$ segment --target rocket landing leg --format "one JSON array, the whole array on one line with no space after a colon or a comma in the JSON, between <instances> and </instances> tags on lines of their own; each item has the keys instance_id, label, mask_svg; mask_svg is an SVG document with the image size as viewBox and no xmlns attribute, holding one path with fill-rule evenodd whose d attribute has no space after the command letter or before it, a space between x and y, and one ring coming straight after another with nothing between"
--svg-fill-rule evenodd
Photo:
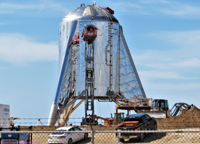
<instances>
[{"instance_id":1,"label":"rocket landing leg","mask_svg":"<svg viewBox=\"0 0 200 144\"><path fill-rule=\"evenodd\" d=\"M59 106L57 107L53 102L51 109L48 122L47 126L54 126L56 124L57 120L60 125L65 125L66 123L69 119L70 114L83 102L83 100L81 101L74 107L74 105L77 99L81 97L85 94L85 91L82 92L82 93L75 98L70 98L65 106Z\"/></svg>"},{"instance_id":2,"label":"rocket landing leg","mask_svg":"<svg viewBox=\"0 0 200 144\"><path fill-rule=\"evenodd\" d=\"M63 111L59 118L59 124L62 126L64 126L67 122L69 120L69 116L71 115L73 108L73 107L75 103L74 101L68 108ZM72 101L73 100L71 97L68 103Z\"/></svg>"},{"instance_id":3,"label":"rocket landing leg","mask_svg":"<svg viewBox=\"0 0 200 144\"><path fill-rule=\"evenodd\" d=\"M51 126L55 125L56 122L58 117L58 113L57 109L58 109L56 105L53 103L52 104L49 117L47 126Z\"/></svg>"}]
</instances>

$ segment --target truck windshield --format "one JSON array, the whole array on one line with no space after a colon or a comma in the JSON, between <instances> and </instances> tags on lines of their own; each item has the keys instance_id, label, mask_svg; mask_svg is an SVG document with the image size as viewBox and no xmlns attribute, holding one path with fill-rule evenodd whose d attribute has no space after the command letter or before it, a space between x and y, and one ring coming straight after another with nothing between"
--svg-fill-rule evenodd
<instances>
[{"instance_id":1,"label":"truck windshield","mask_svg":"<svg viewBox=\"0 0 200 144\"><path fill-rule=\"evenodd\" d=\"M168 108L167 102L164 100L160 100L158 103L158 107L160 107L161 111L163 110L167 110Z\"/></svg>"},{"instance_id":2,"label":"truck windshield","mask_svg":"<svg viewBox=\"0 0 200 144\"><path fill-rule=\"evenodd\" d=\"M153 103L153 107L158 108L160 108L160 111L167 110L168 108L168 104L167 100L154 100Z\"/></svg>"},{"instance_id":3,"label":"truck windshield","mask_svg":"<svg viewBox=\"0 0 200 144\"><path fill-rule=\"evenodd\" d=\"M124 113L118 113L118 121L123 121L124 117ZM116 120L116 113L114 113L114 117Z\"/></svg>"}]
</instances>

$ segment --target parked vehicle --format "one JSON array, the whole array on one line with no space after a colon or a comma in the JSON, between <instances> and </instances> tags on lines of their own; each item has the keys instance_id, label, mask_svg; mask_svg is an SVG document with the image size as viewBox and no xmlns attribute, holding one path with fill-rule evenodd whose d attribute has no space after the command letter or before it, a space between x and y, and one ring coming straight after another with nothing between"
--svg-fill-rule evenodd
<instances>
[{"instance_id":1,"label":"parked vehicle","mask_svg":"<svg viewBox=\"0 0 200 144\"><path fill-rule=\"evenodd\" d=\"M48 143L58 143L67 144L71 144L75 142L79 141L83 139L87 139L88 137L88 133L78 133L79 132L82 131L87 131L87 129L83 129L73 126L68 126L64 127L61 127L55 130L60 132L58 133L53 133L48 136ZM77 132L77 133L65 133L69 131L77 131Z\"/></svg>"},{"instance_id":2,"label":"parked vehicle","mask_svg":"<svg viewBox=\"0 0 200 144\"><path fill-rule=\"evenodd\" d=\"M151 110L149 111L139 111L138 109L137 113L144 113L148 114L148 115L159 119L172 117L175 116L176 116L181 113L182 108L186 109L190 109L193 105L194 104L190 105L186 103L175 103L173 107L172 107L170 111L169 107L168 100L164 99L154 99L152 103Z\"/></svg>"},{"instance_id":3,"label":"parked vehicle","mask_svg":"<svg viewBox=\"0 0 200 144\"><path fill-rule=\"evenodd\" d=\"M146 114L134 114L126 117L121 125L116 128L116 131L119 131L120 133L121 134L117 133L116 132L116 136L121 140L119 141L123 142L125 138L130 140L135 139L142 141L144 140L145 133L137 133L137 130L156 130L157 128L157 123L155 118L150 116ZM135 133L123 133L123 131L127 131L128 130L135 131Z\"/></svg>"},{"instance_id":4,"label":"parked vehicle","mask_svg":"<svg viewBox=\"0 0 200 144\"><path fill-rule=\"evenodd\" d=\"M0 142L1 144L5 143L9 144L7 143L25 143L30 142L30 133L8 133L11 131L19 131L25 128L20 128L20 126L16 127L14 127L14 120L19 119L19 118L10 117L10 105L2 104L0 104L0 131L7 131L7 133L0 133ZM30 129L32 129L32 127L27 128Z\"/></svg>"},{"instance_id":5,"label":"parked vehicle","mask_svg":"<svg viewBox=\"0 0 200 144\"><path fill-rule=\"evenodd\" d=\"M10 106L9 105L1 104L0 105L0 128L9 128L10 126Z\"/></svg>"}]
</instances>

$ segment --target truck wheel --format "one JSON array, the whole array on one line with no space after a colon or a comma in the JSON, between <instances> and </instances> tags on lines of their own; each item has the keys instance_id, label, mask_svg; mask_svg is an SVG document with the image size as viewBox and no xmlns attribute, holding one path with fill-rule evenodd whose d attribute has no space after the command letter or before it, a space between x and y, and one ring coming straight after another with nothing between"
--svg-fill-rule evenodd
<instances>
[{"instance_id":1,"label":"truck wheel","mask_svg":"<svg viewBox=\"0 0 200 144\"><path fill-rule=\"evenodd\" d=\"M68 142L68 144L72 144L72 139L70 138Z\"/></svg>"},{"instance_id":2,"label":"truck wheel","mask_svg":"<svg viewBox=\"0 0 200 144\"><path fill-rule=\"evenodd\" d=\"M130 138L129 141L130 142L134 142L136 140L134 138Z\"/></svg>"},{"instance_id":3,"label":"truck wheel","mask_svg":"<svg viewBox=\"0 0 200 144\"><path fill-rule=\"evenodd\" d=\"M154 126L154 130L157 130L157 124L155 122Z\"/></svg>"},{"instance_id":4,"label":"truck wheel","mask_svg":"<svg viewBox=\"0 0 200 144\"><path fill-rule=\"evenodd\" d=\"M85 133L84 135L84 139L88 139L88 133Z\"/></svg>"},{"instance_id":5,"label":"truck wheel","mask_svg":"<svg viewBox=\"0 0 200 144\"><path fill-rule=\"evenodd\" d=\"M121 138L120 137L119 142L124 142L124 140L125 139Z\"/></svg>"},{"instance_id":6,"label":"truck wheel","mask_svg":"<svg viewBox=\"0 0 200 144\"><path fill-rule=\"evenodd\" d=\"M139 141L143 141L144 139L144 133L141 133L139 137Z\"/></svg>"}]
</instances>

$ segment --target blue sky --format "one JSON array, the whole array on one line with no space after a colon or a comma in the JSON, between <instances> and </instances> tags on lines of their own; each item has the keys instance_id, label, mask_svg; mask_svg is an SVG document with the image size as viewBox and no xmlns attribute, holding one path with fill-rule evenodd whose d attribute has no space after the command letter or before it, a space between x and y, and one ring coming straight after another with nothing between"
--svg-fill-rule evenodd
<instances>
[{"instance_id":1,"label":"blue sky","mask_svg":"<svg viewBox=\"0 0 200 144\"><path fill-rule=\"evenodd\" d=\"M128 0L115 0L115 2L108 0L96 0L96 5L104 7L108 6L115 11L115 16L123 27L123 31L134 61L145 91L148 98L164 98L169 100L170 109L175 102L185 102L189 104L194 104L200 108L200 91L200 2L197 0L190 1L182 0L136 0L132 1ZM0 0L0 91L1 103L11 105L11 116L25 118L48 118L51 105L54 99L57 83L59 66L58 61L58 32L59 24L64 16L81 5L83 2L87 5L93 3L93 1L82 1L78 0L74 1L62 0L36 0L32 1L18 0ZM111 116L109 115L115 111L114 103L96 103L95 108L96 114L105 117ZM72 114L71 118L84 116L83 105Z\"/></svg>"}]
</instances>

